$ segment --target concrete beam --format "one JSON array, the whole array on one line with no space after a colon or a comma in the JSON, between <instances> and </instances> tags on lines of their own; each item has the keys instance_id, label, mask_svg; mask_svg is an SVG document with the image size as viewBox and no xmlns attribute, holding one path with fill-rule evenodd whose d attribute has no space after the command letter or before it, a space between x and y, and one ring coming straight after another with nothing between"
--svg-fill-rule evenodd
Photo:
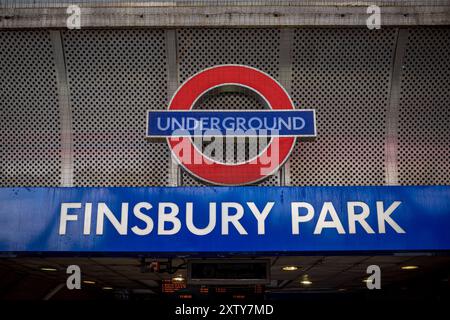
<instances>
[{"instance_id":1,"label":"concrete beam","mask_svg":"<svg viewBox=\"0 0 450 320\"><path fill-rule=\"evenodd\" d=\"M146 3L110 4L81 5L81 28L150 27L161 27L165 28L184 27L288 27L311 26L365 26L369 16L366 12L369 3L358 2L354 4L337 5L332 2L327 5L307 5L302 4L279 5L250 5L246 2L240 5L204 5L174 5L170 2L166 5L158 5ZM385 4L381 9L381 16L382 26L413 26L436 25L450 25L450 1L430 2L426 5L418 1L415 6ZM59 7L53 6L44 7L16 7L0 6L0 29L45 28L66 28L66 21L69 16L66 12L66 6Z\"/></svg>"}]
</instances>

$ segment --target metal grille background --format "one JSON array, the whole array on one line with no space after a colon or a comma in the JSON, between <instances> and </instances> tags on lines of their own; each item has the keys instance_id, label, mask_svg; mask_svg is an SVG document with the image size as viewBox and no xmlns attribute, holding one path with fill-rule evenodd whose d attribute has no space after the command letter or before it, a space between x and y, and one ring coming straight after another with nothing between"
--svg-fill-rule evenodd
<instances>
[{"instance_id":1,"label":"metal grille background","mask_svg":"<svg viewBox=\"0 0 450 320\"><path fill-rule=\"evenodd\" d=\"M389 103L390 75L395 47L396 33L394 29L380 30L374 33L367 29L302 29L295 32L294 40L292 97L297 107L316 109L318 137L311 141L298 141L290 161L291 181L292 185L384 185L384 153L386 111Z\"/></svg>"},{"instance_id":2,"label":"metal grille background","mask_svg":"<svg viewBox=\"0 0 450 320\"><path fill-rule=\"evenodd\" d=\"M61 163L60 158L61 152L58 96L55 65L49 33L44 31L34 32L0 32L0 106L1 118L0 134L1 138L0 151L0 186L48 186L59 185L60 181Z\"/></svg>"},{"instance_id":3,"label":"metal grille background","mask_svg":"<svg viewBox=\"0 0 450 320\"><path fill-rule=\"evenodd\" d=\"M165 143L155 143L144 139L145 129L146 111L150 109L165 109L167 90L165 40L164 31L112 30L108 31L89 31L73 32L67 31L63 33L71 105L73 109L74 153L74 184L82 186L116 186L165 185L168 180L169 152Z\"/></svg>"},{"instance_id":4,"label":"metal grille background","mask_svg":"<svg viewBox=\"0 0 450 320\"><path fill-rule=\"evenodd\" d=\"M194 109L212 110L255 109L265 109L265 106L253 96L243 92L224 92L213 95L208 95L197 104ZM241 143L237 143L237 139L233 138L228 141L233 143L228 143L227 141L223 141L222 147L217 148L217 154L212 155L214 160L224 163L234 163L249 160L249 150L248 139L244 139L246 144ZM201 151L202 150L209 145L209 141L201 143L193 141ZM226 152L227 143L236 150L233 152ZM267 146L267 142L261 145L260 148L264 148Z\"/></svg>"},{"instance_id":5,"label":"metal grille background","mask_svg":"<svg viewBox=\"0 0 450 320\"><path fill-rule=\"evenodd\" d=\"M402 185L441 185L450 184L450 29L414 29L410 31L402 74L399 116L399 180Z\"/></svg>"},{"instance_id":6,"label":"metal grille background","mask_svg":"<svg viewBox=\"0 0 450 320\"><path fill-rule=\"evenodd\" d=\"M317 110L318 134L317 139L298 142L286 169L259 185L279 185L285 182L294 185L386 185L386 124L392 108L392 83L397 41L397 29L368 30L364 29L304 29L292 30L289 47L281 29L176 29L176 58L179 84L200 70L217 64L245 64L261 69L285 84L298 108L313 108ZM61 31L73 128L73 181L75 186L105 186L170 185L170 156L167 144L144 140L146 110L151 109L165 109L168 101L168 55L166 43L166 30L145 29L141 30L99 30ZM58 85L52 41L47 31L0 31L0 71L1 143L0 186L57 186L61 184L61 122L58 103ZM450 184L450 28L408 30L403 67L397 84L400 88L398 107L398 144L395 155L399 184ZM223 109L232 107L263 108L255 98L238 93L222 93L205 98L196 108ZM183 171L178 182L184 185L205 185ZM282 64L281 58L291 46L290 59L288 66Z\"/></svg>"}]
</instances>

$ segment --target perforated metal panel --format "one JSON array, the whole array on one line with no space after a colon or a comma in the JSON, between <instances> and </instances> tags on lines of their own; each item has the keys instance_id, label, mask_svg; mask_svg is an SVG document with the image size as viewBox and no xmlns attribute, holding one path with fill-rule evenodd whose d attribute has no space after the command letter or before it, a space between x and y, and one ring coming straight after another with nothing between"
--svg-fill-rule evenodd
<instances>
[{"instance_id":1,"label":"perforated metal panel","mask_svg":"<svg viewBox=\"0 0 450 320\"><path fill-rule=\"evenodd\" d=\"M265 109L265 106L253 96L251 96L245 93L233 92L224 92L213 95L209 95L202 101L195 106L194 109L215 110L226 110ZM224 138L222 145L217 148L216 152L212 156L213 160L223 163L235 163L244 161L248 161L250 157L249 152L249 139L240 138L238 143L237 138L231 138L229 144ZM202 143L194 141L194 143L200 150L204 150L210 143L210 141L204 142ZM267 145L267 139L263 139L265 144L260 147L264 149ZM233 148L227 151L227 144Z\"/></svg>"},{"instance_id":2,"label":"perforated metal panel","mask_svg":"<svg viewBox=\"0 0 450 320\"><path fill-rule=\"evenodd\" d=\"M146 111L150 109L162 109L166 108L167 88L166 60L164 32L160 30L108 30L98 31L66 31L63 35L71 104L73 112L74 166L74 183L78 186L105 186L166 185L168 180L169 151L165 142L157 143L145 139Z\"/></svg>"},{"instance_id":3,"label":"perforated metal panel","mask_svg":"<svg viewBox=\"0 0 450 320\"><path fill-rule=\"evenodd\" d=\"M399 180L402 185L428 185L432 184L443 185L450 185L450 29L414 29L410 30L401 79L399 121Z\"/></svg>"},{"instance_id":4,"label":"perforated metal panel","mask_svg":"<svg viewBox=\"0 0 450 320\"><path fill-rule=\"evenodd\" d=\"M385 139L385 125L390 86L390 76L396 37L396 31L392 29L371 30L365 29L300 29L295 31L294 42L292 97L297 108L316 108L318 135L313 141L298 141L290 161L291 184L296 185L384 185Z\"/></svg>"},{"instance_id":5,"label":"perforated metal panel","mask_svg":"<svg viewBox=\"0 0 450 320\"><path fill-rule=\"evenodd\" d=\"M49 34L45 31L27 32L0 32L0 105L1 119L0 134L1 138L0 151L0 186L59 186L61 169L60 154L60 135L58 95L55 66Z\"/></svg>"},{"instance_id":6,"label":"perforated metal panel","mask_svg":"<svg viewBox=\"0 0 450 320\"><path fill-rule=\"evenodd\" d=\"M197 104L194 108L208 110L227 110L262 109L267 108L255 97L247 93L233 92L223 92L212 95L208 95ZM234 138L231 140L223 140L222 146L216 147L216 153L211 156L216 161L224 163L235 163L249 160L251 157L257 155L252 151L263 150L267 145L270 139L266 138L261 138L258 142L257 149L250 150L249 139L240 139ZM183 183L186 185L202 185L202 183L188 173L183 171ZM261 184L274 185L278 185L278 175L276 174L262 181ZM203 150L212 142L208 141L201 143L195 143L200 150Z\"/></svg>"},{"instance_id":7,"label":"perforated metal panel","mask_svg":"<svg viewBox=\"0 0 450 320\"><path fill-rule=\"evenodd\" d=\"M410 30L399 84L393 74L397 30L385 28L380 30L354 29L294 29L292 63L281 60L288 55L284 30L268 29L177 29L176 58L180 84L196 72L217 64L243 64L258 68L281 80L292 71L292 82L287 81L297 108L314 108L317 112L318 136L312 140L300 140L290 158L288 176L292 185L385 185L386 145L388 114L392 107L391 85L400 87L398 121L398 153L388 159L398 161L399 184L404 185L450 184L450 28L431 29L421 28ZM168 74L165 30L97 30L63 31L64 56L59 59L66 63L70 109L72 113L73 130L74 184L78 186L100 186L169 185L169 150L165 142L148 141L144 138L147 109L166 109L168 96L167 81ZM61 125L57 76L61 66L54 61L54 50L48 32L17 31L0 33L0 100L1 114L0 186L58 186L61 182L61 157L69 155L61 150ZM207 96L197 107L203 109L248 108L255 109L265 107L254 97L237 92ZM205 185L183 171L182 179L183 185ZM279 185L281 179L278 173L258 185ZM238 155L248 156L248 148L239 149Z\"/></svg>"},{"instance_id":8,"label":"perforated metal panel","mask_svg":"<svg viewBox=\"0 0 450 320\"><path fill-rule=\"evenodd\" d=\"M279 77L280 30L272 29L183 29L177 31L179 70L180 84L196 73L208 67L224 64L239 64L251 66L266 72L275 78ZM260 109L265 108L258 100L246 94L233 92L231 93L221 93L210 96L196 107L200 109ZM237 157L226 159L225 157L224 162L235 162L241 159L245 159L248 154L248 142L245 146L234 143ZM183 185L205 185L184 171L182 177ZM263 181L258 185L279 185L279 173Z\"/></svg>"}]
</instances>

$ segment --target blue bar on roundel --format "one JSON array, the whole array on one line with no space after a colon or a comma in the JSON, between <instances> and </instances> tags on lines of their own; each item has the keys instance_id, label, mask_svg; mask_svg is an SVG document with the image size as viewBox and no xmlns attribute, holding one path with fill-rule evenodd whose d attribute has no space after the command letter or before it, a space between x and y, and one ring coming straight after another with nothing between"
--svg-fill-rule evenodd
<instances>
[{"instance_id":1,"label":"blue bar on roundel","mask_svg":"<svg viewBox=\"0 0 450 320\"><path fill-rule=\"evenodd\" d=\"M302 110L260 110L238 111L206 111L202 110L180 111L148 111L147 124L147 129L146 133L147 137L161 138L165 137L208 136L228 135L229 136L264 136L299 137L316 137L315 110Z\"/></svg>"}]
</instances>

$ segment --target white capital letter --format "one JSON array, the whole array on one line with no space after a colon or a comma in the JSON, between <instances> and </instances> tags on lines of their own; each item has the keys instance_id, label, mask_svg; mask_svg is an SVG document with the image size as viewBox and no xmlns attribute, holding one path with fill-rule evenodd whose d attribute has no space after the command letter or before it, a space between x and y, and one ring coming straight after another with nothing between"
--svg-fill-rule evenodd
<instances>
[{"instance_id":1,"label":"white capital letter","mask_svg":"<svg viewBox=\"0 0 450 320\"><path fill-rule=\"evenodd\" d=\"M60 223L59 234L61 235L65 235L66 233L66 229L67 221L77 221L77 215L69 215L68 212L69 209L81 209L82 206L81 203L63 203L61 204L60 217Z\"/></svg>"},{"instance_id":2,"label":"white capital letter","mask_svg":"<svg viewBox=\"0 0 450 320\"><path fill-rule=\"evenodd\" d=\"M160 202L158 208L158 234L165 235L172 235L178 233L181 228L181 224L180 220L176 217L179 212L179 207L175 203L165 202ZM165 222L169 222L173 224L172 229L165 229ZM166 208L171 209L166 214Z\"/></svg>"},{"instance_id":3,"label":"white capital letter","mask_svg":"<svg viewBox=\"0 0 450 320\"><path fill-rule=\"evenodd\" d=\"M153 229L154 226L153 221L150 216L149 216L145 214L140 210L144 209L149 210L153 207L150 203L146 202L140 202L135 205L133 209L133 214L134 212L135 217L144 222L146 226L145 227L144 229L137 227L139 226L134 226L130 229L137 235L138 235L142 236L150 234Z\"/></svg>"},{"instance_id":4,"label":"white capital letter","mask_svg":"<svg viewBox=\"0 0 450 320\"><path fill-rule=\"evenodd\" d=\"M121 220L119 221L105 203L98 203L97 218L97 222L96 231L97 235L102 235L104 227L104 217L106 217L111 223L120 235L127 235L128 217L128 203L122 203L121 214Z\"/></svg>"},{"instance_id":5,"label":"white capital letter","mask_svg":"<svg viewBox=\"0 0 450 320\"><path fill-rule=\"evenodd\" d=\"M360 224L367 233L371 234L375 233L371 226L364 220L369 216L370 212L369 206L363 202L348 202L347 205L348 214L349 232L351 234L356 234L356 221ZM356 214L355 211L355 207L359 207L362 209L360 213Z\"/></svg>"},{"instance_id":6,"label":"white capital letter","mask_svg":"<svg viewBox=\"0 0 450 320\"><path fill-rule=\"evenodd\" d=\"M314 234L321 234L323 228L335 228L338 232L340 234L345 234L345 231L333 205L331 202L324 202L324 204L320 213L318 221L316 227L314 231ZM330 212L331 221L325 221L328 212L329 214Z\"/></svg>"},{"instance_id":7,"label":"white capital letter","mask_svg":"<svg viewBox=\"0 0 450 320\"><path fill-rule=\"evenodd\" d=\"M193 222L193 206L192 202L188 202L187 204L186 202L186 222L188 230L190 230L193 234L201 236L208 234L213 230L216 224L216 203L213 202L209 204L209 221L208 225L204 228L203 229L199 228L196 227Z\"/></svg>"},{"instance_id":8,"label":"white capital letter","mask_svg":"<svg viewBox=\"0 0 450 320\"><path fill-rule=\"evenodd\" d=\"M292 228L292 234L297 235L299 234L299 223L301 222L305 222L309 221L313 218L314 214L314 209L312 205L306 202L292 202L291 205ZM307 212L306 215L304 215L300 216L299 214L300 208L305 208Z\"/></svg>"},{"instance_id":9,"label":"white capital letter","mask_svg":"<svg viewBox=\"0 0 450 320\"><path fill-rule=\"evenodd\" d=\"M243 235L247 235L246 231L240 223L239 220L243 217L244 211L243 207L238 203L232 202L225 202L223 203L222 204L222 234L227 235L229 231L228 224L231 222L239 233L239 234ZM229 214L229 209L231 208L235 209L236 212L237 213L231 216Z\"/></svg>"},{"instance_id":10,"label":"white capital letter","mask_svg":"<svg viewBox=\"0 0 450 320\"><path fill-rule=\"evenodd\" d=\"M377 208L377 212L378 222L379 233L386 233L385 226L385 222L386 222L398 233L405 233L405 232L390 216L393 212L401 203L400 201L394 201L385 212L384 209L384 205L382 201L377 201L376 204Z\"/></svg>"},{"instance_id":11,"label":"white capital letter","mask_svg":"<svg viewBox=\"0 0 450 320\"><path fill-rule=\"evenodd\" d=\"M258 228L258 234L261 235L265 234L265 221L269 213L273 207L275 203L276 202L268 202L261 213L254 203L255 202L247 202L247 204L250 209L257 220Z\"/></svg>"},{"instance_id":12,"label":"white capital letter","mask_svg":"<svg viewBox=\"0 0 450 320\"><path fill-rule=\"evenodd\" d=\"M84 223L83 234L86 235L90 235L91 227L92 206L92 203L87 203L85 204L84 217Z\"/></svg>"}]
</instances>

